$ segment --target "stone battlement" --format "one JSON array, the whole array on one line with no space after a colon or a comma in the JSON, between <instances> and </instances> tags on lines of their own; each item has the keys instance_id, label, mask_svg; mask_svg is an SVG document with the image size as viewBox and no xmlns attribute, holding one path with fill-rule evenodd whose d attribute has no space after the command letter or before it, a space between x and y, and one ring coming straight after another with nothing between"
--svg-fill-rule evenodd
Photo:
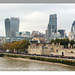
<instances>
[{"instance_id":1,"label":"stone battlement","mask_svg":"<svg viewBox=\"0 0 75 75\"><path fill-rule=\"evenodd\" d=\"M71 56L75 56L75 49L73 48L74 49L68 48L64 48L64 46L59 44L31 44L30 46L29 44L28 50L28 54L32 54L41 55L60 55Z\"/></svg>"}]
</instances>

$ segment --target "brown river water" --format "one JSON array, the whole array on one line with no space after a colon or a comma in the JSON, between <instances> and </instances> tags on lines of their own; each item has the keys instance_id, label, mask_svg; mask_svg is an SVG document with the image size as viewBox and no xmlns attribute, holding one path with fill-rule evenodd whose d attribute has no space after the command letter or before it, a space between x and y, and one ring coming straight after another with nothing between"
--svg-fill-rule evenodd
<instances>
[{"instance_id":1,"label":"brown river water","mask_svg":"<svg viewBox=\"0 0 75 75\"><path fill-rule=\"evenodd\" d=\"M75 71L75 66L70 66L62 64L57 63L53 63L40 61L27 59L17 58L12 58L4 57L0 57L0 71Z\"/></svg>"}]
</instances>

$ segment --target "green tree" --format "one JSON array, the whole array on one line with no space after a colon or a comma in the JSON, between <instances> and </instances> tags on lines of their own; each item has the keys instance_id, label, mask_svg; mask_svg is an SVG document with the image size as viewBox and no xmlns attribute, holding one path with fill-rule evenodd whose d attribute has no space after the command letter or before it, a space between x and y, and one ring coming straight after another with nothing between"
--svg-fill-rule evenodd
<instances>
[{"instance_id":1,"label":"green tree","mask_svg":"<svg viewBox=\"0 0 75 75\"><path fill-rule=\"evenodd\" d=\"M54 41L53 38L50 43L55 43L53 44L60 43L60 45L64 45L66 48L69 42L69 39L68 38L62 39L57 39L57 37Z\"/></svg>"},{"instance_id":2,"label":"green tree","mask_svg":"<svg viewBox=\"0 0 75 75\"><path fill-rule=\"evenodd\" d=\"M12 51L14 51L14 48L17 53L22 51L26 53L27 53L27 49L29 44L30 46L30 42L29 41L24 39L25 40L20 41L16 41L9 43L5 43L3 46L4 51L5 50L8 49Z\"/></svg>"},{"instance_id":3,"label":"green tree","mask_svg":"<svg viewBox=\"0 0 75 75\"><path fill-rule=\"evenodd\" d=\"M4 45L0 44L0 49L3 50L3 46Z\"/></svg>"},{"instance_id":4,"label":"green tree","mask_svg":"<svg viewBox=\"0 0 75 75\"><path fill-rule=\"evenodd\" d=\"M14 42L13 43L13 50L14 48L17 52L17 54L20 49L20 47L21 41L16 41Z\"/></svg>"},{"instance_id":5,"label":"green tree","mask_svg":"<svg viewBox=\"0 0 75 75\"><path fill-rule=\"evenodd\" d=\"M3 43L3 48L4 50L9 49L10 45L9 47L9 43L5 43L4 45Z\"/></svg>"},{"instance_id":6,"label":"green tree","mask_svg":"<svg viewBox=\"0 0 75 75\"><path fill-rule=\"evenodd\" d=\"M55 41L53 38L50 42L50 44L54 43Z\"/></svg>"},{"instance_id":7,"label":"green tree","mask_svg":"<svg viewBox=\"0 0 75 75\"><path fill-rule=\"evenodd\" d=\"M71 40L70 43L73 47L73 44L75 44L75 41L73 40Z\"/></svg>"},{"instance_id":8,"label":"green tree","mask_svg":"<svg viewBox=\"0 0 75 75\"><path fill-rule=\"evenodd\" d=\"M30 44L30 42L29 41L24 39L24 40L21 41L20 45L20 49L26 53L27 53L27 49Z\"/></svg>"}]
</instances>

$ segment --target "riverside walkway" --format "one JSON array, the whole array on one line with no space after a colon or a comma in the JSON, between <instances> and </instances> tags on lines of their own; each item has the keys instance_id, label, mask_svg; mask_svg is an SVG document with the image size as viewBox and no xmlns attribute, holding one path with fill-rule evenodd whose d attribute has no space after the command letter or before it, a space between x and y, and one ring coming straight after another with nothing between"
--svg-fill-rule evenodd
<instances>
[{"instance_id":1,"label":"riverside walkway","mask_svg":"<svg viewBox=\"0 0 75 75\"><path fill-rule=\"evenodd\" d=\"M21 56L30 57L28 56L33 57L37 57L46 58L57 59L66 60L75 61L75 58L61 58L60 56L58 57L46 56L38 55L34 55L24 54L20 54L14 53L16 54L12 53L0 53L1 54L5 54L14 55Z\"/></svg>"}]
</instances>

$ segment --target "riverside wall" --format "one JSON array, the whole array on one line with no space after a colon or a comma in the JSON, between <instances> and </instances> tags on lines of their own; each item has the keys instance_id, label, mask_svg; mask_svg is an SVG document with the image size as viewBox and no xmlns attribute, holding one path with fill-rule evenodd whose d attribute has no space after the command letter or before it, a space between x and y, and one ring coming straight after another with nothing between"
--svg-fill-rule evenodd
<instances>
[{"instance_id":1,"label":"riverside wall","mask_svg":"<svg viewBox=\"0 0 75 75\"><path fill-rule=\"evenodd\" d=\"M11 57L18 58L29 59L42 61L50 62L55 63L59 63L68 65L75 66L75 60L71 59L67 59L59 58L45 57L41 56L37 56L25 55L16 54L4 53L0 53L0 57Z\"/></svg>"}]
</instances>

